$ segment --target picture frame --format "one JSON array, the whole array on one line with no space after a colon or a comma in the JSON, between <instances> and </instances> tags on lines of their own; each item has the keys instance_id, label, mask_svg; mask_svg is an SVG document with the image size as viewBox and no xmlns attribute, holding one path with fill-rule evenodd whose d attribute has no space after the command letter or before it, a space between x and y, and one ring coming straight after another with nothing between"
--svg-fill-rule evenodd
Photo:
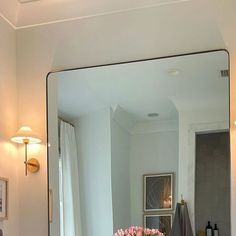
<instances>
[{"instance_id":1,"label":"picture frame","mask_svg":"<svg viewBox=\"0 0 236 236\"><path fill-rule=\"evenodd\" d=\"M172 213L160 214L156 213L158 214L144 214L143 217L143 224L145 228L155 229L159 229L165 236L168 236L169 235L171 231L173 218L173 214Z\"/></svg>"},{"instance_id":2,"label":"picture frame","mask_svg":"<svg viewBox=\"0 0 236 236\"><path fill-rule=\"evenodd\" d=\"M144 212L153 212L172 211L173 209L173 204L174 198L173 193L173 189L174 173L163 173L161 174L147 174L143 175L143 208Z\"/></svg>"},{"instance_id":3,"label":"picture frame","mask_svg":"<svg viewBox=\"0 0 236 236\"><path fill-rule=\"evenodd\" d=\"M8 179L0 177L0 220L3 221L1 220L6 220L8 217L8 191L9 185L8 187L9 182L8 184Z\"/></svg>"}]
</instances>

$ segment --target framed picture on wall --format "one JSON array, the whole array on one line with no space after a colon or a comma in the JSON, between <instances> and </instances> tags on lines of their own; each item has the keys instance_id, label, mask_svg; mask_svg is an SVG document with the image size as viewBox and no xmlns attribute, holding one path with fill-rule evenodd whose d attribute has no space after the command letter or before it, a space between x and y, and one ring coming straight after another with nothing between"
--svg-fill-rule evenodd
<instances>
[{"instance_id":1,"label":"framed picture on wall","mask_svg":"<svg viewBox=\"0 0 236 236\"><path fill-rule=\"evenodd\" d=\"M8 219L7 218L8 202L8 180L4 178L1 178L0 176L0 220Z\"/></svg>"},{"instance_id":2,"label":"framed picture on wall","mask_svg":"<svg viewBox=\"0 0 236 236\"><path fill-rule=\"evenodd\" d=\"M145 215L144 213L144 220L143 218L144 223L144 227L147 228L154 229L158 229L166 236L168 236L170 233L172 225L172 214L155 214Z\"/></svg>"},{"instance_id":3,"label":"framed picture on wall","mask_svg":"<svg viewBox=\"0 0 236 236\"><path fill-rule=\"evenodd\" d=\"M147 174L143 176L143 190L144 198L143 196L144 202L144 212L159 211L173 210L173 173L166 173L164 174Z\"/></svg>"}]
</instances>

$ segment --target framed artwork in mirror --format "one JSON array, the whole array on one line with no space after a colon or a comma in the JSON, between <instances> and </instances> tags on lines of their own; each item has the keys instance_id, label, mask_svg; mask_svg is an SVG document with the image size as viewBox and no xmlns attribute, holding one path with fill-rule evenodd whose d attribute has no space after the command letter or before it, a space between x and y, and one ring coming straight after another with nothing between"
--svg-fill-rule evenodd
<instances>
[{"instance_id":1,"label":"framed artwork in mirror","mask_svg":"<svg viewBox=\"0 0 236 236\"><path fill-rule=\"evenodd\" d=\"M146 174L143 176L144 184L143 188L144 200L144 212L156 211L160 211L173 210L173 173L166 173L164 174Z\"/></svg>"},{"instance_id":2,"label":"framed artwork in mirror","mask_svg":"<svg viewBox=\"0 0 236 236\"><path fill-rule=\"evenodd\" d=\"M155 214L145 215L144 213L144 217L143 219L144 223L144 227L147 228L154 229L158 229L166 236L168 236L170 233L172 225L172 214Z\"/></svg>"},{"instance_id":3,"label":"framed artwork in mirror","mask_svg":"<svg viewBox=\"0 0 236 236\"><path fill-rule=\"evenodd\" d=\"M8 202L8 179L2 178L0 176L0 220L8 219L7 218Z\"/></svg>"}]
</instances>

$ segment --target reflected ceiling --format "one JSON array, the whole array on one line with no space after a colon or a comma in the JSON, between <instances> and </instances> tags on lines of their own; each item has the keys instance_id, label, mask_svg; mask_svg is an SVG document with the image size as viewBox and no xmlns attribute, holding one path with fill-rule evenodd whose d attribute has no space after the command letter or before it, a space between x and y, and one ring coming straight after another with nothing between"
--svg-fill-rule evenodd
<instances>
[{"instance_id":1,"label":"reflected ceiling","mask_svg":"<svg viewBox=\"0 0 236 236\"><path fill-rule=\"evenodd\" d=\"M222 51L208 54L189 55L184 57L178 57L134 63L101 67L91 68L59 73L57 75L59 86L59 102L58 106L61 114L72 120L87 113L111 106L115 107L118 105L127 112L138 122L146 121L156 119L160 121L178 119L178 111L199 110L210 110L214 111L228 107L228 82L227 78L222 77L220 71L227 70L227 53ZM159 117L148 117L147 113L158 113Z\"/></svg>"}]
</instances>

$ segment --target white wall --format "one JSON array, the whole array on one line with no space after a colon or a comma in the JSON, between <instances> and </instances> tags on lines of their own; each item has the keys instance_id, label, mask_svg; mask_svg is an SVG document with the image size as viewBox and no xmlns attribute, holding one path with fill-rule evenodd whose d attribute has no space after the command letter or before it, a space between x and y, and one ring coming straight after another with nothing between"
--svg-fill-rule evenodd
<instances>
[{"instance_id":1,"label":"white wall","mask_svg":"<svg viewBox=\"0 0 236 236\"><path fill-rule=\"evenodd\" d=\"M126 127L127 122L129 122L129 118L125 112L120 109L116 109L116 111L111 113L111 160L112 182L113 218L113 222L114 232L121 228L128 228L131 224L131 215L130 182L130 135Z\"/></svg>"},{"instance_id":2,"label":"white wall","mask_svg":"<svg viewBox=\"0 0 236 236\"><path fill-rule=\"evenodd\" d=\"M130 174L131 178L131 224L138 225L143 225L143 174L149 174L175 172L174 191L174 197L177 197L178 181L178 131L172 131L164 131L152 133L135 134L131 136L131 148L130 153L131 163L130 161L131 170Z\"/></svg>"},{"instance_id":3,"label":"white wall","mask_svg":"<svg viewBox=\"0 0 236 236\"><path fill-rule=\"evenodd\" d=\"M178 121L168 121L162 122L158 121L144 122L136 123L128 113L123 110L120 106L116 106L112 113L111 126L112 150L112 169L113 209L114 229L124 228L125 226L136 225L143 225L143 174L152 173L162 173L173 172L175 173L174 188L174 197L177 197L178 187L178 165L179 161L178 156Z\"/></svg>"},{"instance_id":4,"label":"white wall","mask_svg":"<svg viewBox=\"0 0 236 236\"><path fill-rule=\"evenodd\" d=\"M235 10L235 6L232 0L222 1L214 1L216 14L212 15L207 6L194 8L190 5L186 4L174 10L168 10L168 7L163 7L99 17L37 27L26 29L17 30L17 68L19 96L18 102L19 116L19 123L25 123L35 127L40 136L46 137L45 120L46 101L45 90L45 77L47 72L52 70L99 64L161 56L221 48L227 47L231 54L232 91L231 120L235 120L235 75L236 57ZM24 192L33 187L35 201L29 205L34 210L34 216L23 211L21 217L21 226L37 225L37 230L27 229L25 236L33 232L35 236L47 235L47 225L46 168L46 149L45 145L39 154L40 160L43 168L40 173L40 178L29 183L22 181L21 186ZM235 127L232 121L232 170L231 174L232 184L232 223L235 218L236 204L234 200L236 195L236 173L233 169L236 165L235 158ZM27 206L29 197L26 193L22 206ZM232 232L236 231L234 224ZM37 189L33 186L42 186ZM202 12L200 17L198 12Z\"/></svg>"},{"instance_id":5,"label":"white wall","mask_svg":"<svg viewBox=\"0 0 236 236\"><path fill-rule=\"evenodd\" d=\"M16 132L17 126L17 104L16 75L16 32L0 17L0 79L0 112L1 116L0 123L0 177L3 177L9 179L9 209L8 220L0 221L0 229L3 229L4 235L11 236L19 236L19 198L18 191L19 193L18 182L18 166L24 162L19 163L16 146L10 142L10 137Z\"/></svg>"},{"instance_id":6,"label":"white wall","mask_svg":"<svg viewBox=\"0 0 236 236\"><path fill-rule=\"evenodd\" d=\"M95 236L99 233L101 235L112 235L113 231L112 199L111 174L111 139L110 116L110 109L104 109L86 115L79 118L75 123L78 146L78 158L79 172L81 216L82 220L82 231L83 235L88 235Z\"/></svg>"},{"instance_id":7,"label":"white wall","mask_svg":"<svg viewBox=\"0 0 236 236\"><path fill-rule=\"evenodd\" d=\"M80 177L81 210L83 235L93 234L94 228L102 232L101 226L106 225L105 229L110 229L114 231L118 229L127 227L131 225L143 225L143 207L143 174L152 173L160 173L175 172L174 189L174 196L177 196L178 182L178 131L171 121L169 127L165 121L166 131L155 123L152 130L150 132L150 123L145 130L143 122L135 126L135 130L140 132L142 126L142 133L132 133L131 117L123 110L119 106L110 111L110 118L108 109L93 112L79 118L75 123L78 142L79 173ZM139 130L136 126L140 126ZM97 182L93 182L96 178Z\"/></svg>"},{"instance_id":8,"label":"white wall","mask_svg":"<svg viewBox=\"0 0 236 236\"><path fill-rule=\"evenodd\" d=\"M230 79L231 77L230 84L230 125L231 159L231 231L233 236L236 231L236 224L233 223L236 222L236 174L236 132L236 126L234 123L236 119L236 60L236 46L235 42L236 38L236 33L234 29L236 21L235 8L236 8L234 0L230 0L224 1L217 0L216 11L216 17L218 26L221 31L225 44L229 51L230 57Z\"/></svg>"},{"instance_id":9,"label":"white wall","mask_svg":"<svg viewBox=\"0 0 236 236\"><path fill-rule=\"evenodd\" d=\"M24 29L17 30L17 58L18 96L19 125L24 123L32 126L35 130L45 141L46 133L46 93L45 78L47 73L53 70L108 63L153 57L165 56L173 54L220 48L225 46L218 28L213 21L210 26L205 24L209 17L208 12L201 9L201 18L196 14L198 8L192 9L186 4L180 8L176 7L175 15L168 7L155 8L85 19ZM31 236L32 232L37 236L47 235L47 200L46 147L45 145L38 154L42 167L38 178L30 183L26 180L22 179L21 184L21 190L26 193L28 189L32 189L32 199L38 199L29 203L27 194L22 196L22 203L21 226L23 229L24 236ZM33 211L23 211L26 206ZM36 230L27 226L36 225ZM174 24L174 32L169 28L173 29L172 24ZM163 19L165 19L165 27L163 24ZM175 39L173 43L173 35Z\"/></svg>"}]
</instances>

